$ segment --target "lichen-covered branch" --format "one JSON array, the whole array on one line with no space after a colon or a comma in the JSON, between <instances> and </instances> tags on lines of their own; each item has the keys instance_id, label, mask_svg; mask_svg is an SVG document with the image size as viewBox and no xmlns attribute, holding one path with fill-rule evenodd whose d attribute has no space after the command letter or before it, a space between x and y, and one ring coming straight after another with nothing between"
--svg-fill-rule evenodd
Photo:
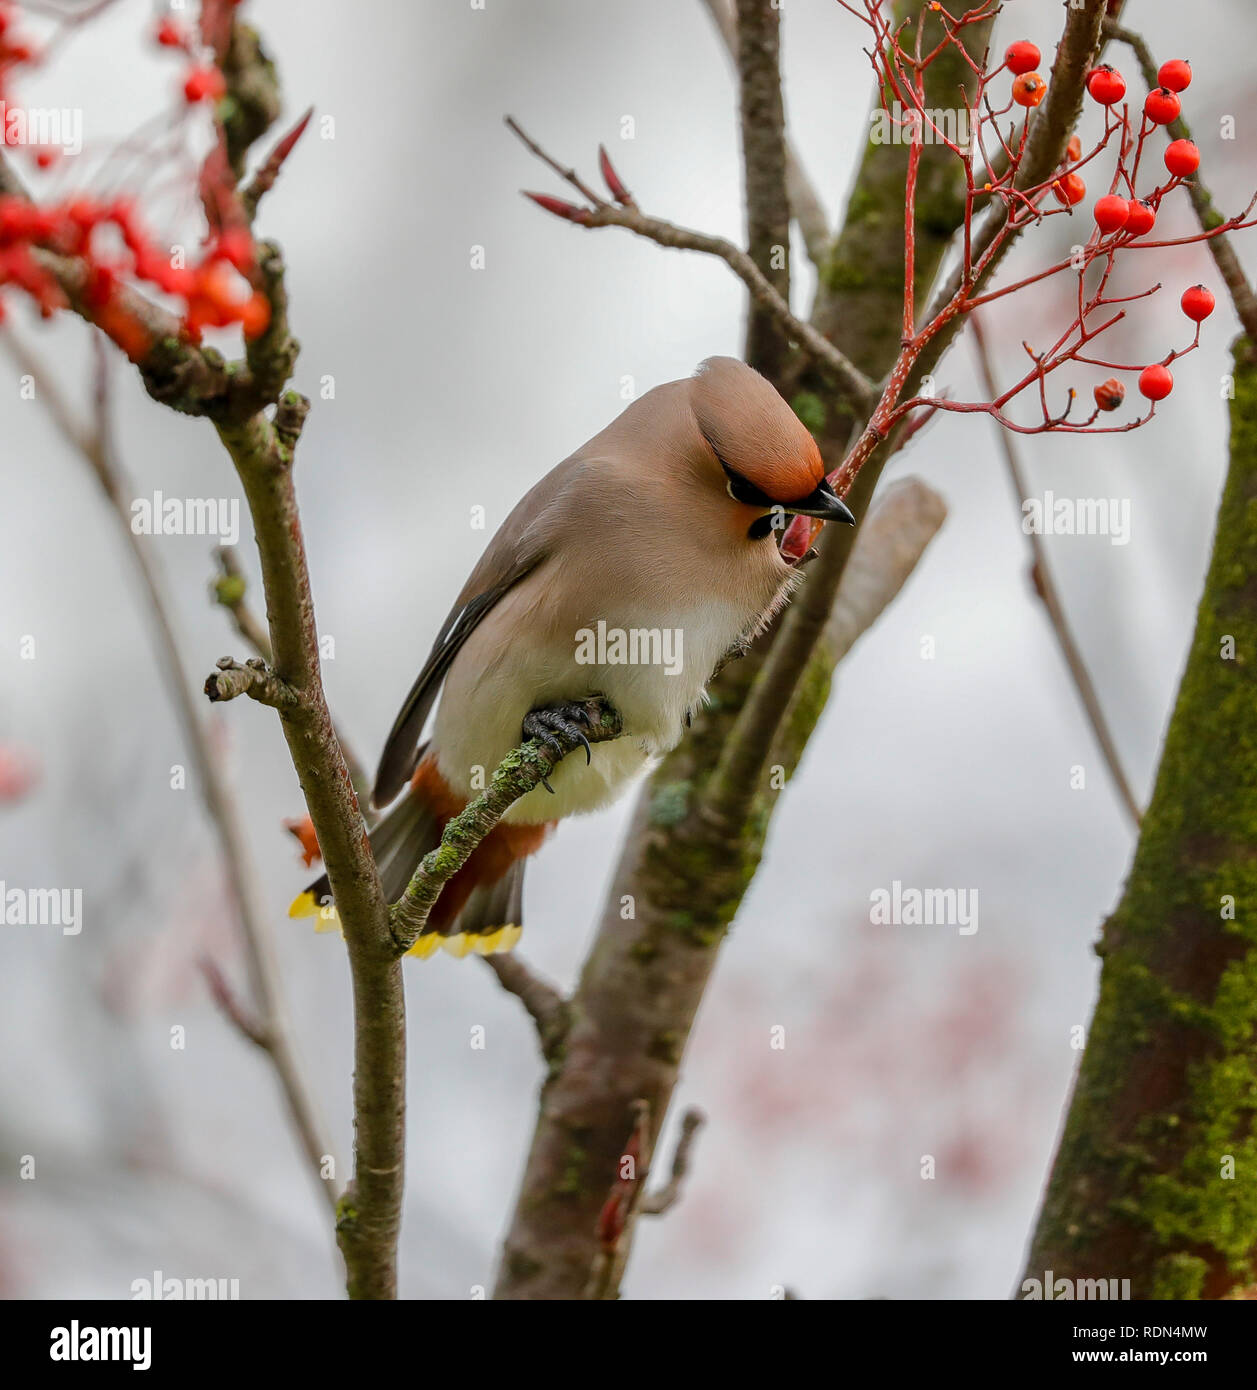
<instances>
[{"instance_id":1,"label":"lichen-covered branch","mask_svg":"<svg viewBox=\"0 0 1257 1390\"><path fill-rule=\"evenodd\" d=\"M408 950L422 932L444 885L460 870L477 847L516 801L541 784L561 759L580 745L560 732L549 734L549 743L531 739L507 755L495 770L488 787L447 823L440 844L423 858L400 900L391 909L392 932L399 954ZM622 730L620 714L599 698L585 701L585 737L590 745L619 737Z\"/></svg>"}]
</instances>

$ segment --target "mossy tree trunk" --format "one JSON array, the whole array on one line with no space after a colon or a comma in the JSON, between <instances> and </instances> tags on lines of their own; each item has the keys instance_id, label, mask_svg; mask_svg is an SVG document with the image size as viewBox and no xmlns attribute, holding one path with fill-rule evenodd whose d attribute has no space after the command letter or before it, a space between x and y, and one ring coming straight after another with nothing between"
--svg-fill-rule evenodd
<instances>
[{"instance_id":1,"label":"mossy tree trunk","mask_svg":"<svg viewBox=\"0 0 1257 1390\"><path fill-rule=\"evenodd\" d=\"M1257 1297L1257 350L1243 338L1236 344L1230 463L1194 637L1128 883L1096 949L1103 959L1099 999L1029 1260L1028 1277L1129 1279L1134 1298Z\"/></svg>"}]
</instances>

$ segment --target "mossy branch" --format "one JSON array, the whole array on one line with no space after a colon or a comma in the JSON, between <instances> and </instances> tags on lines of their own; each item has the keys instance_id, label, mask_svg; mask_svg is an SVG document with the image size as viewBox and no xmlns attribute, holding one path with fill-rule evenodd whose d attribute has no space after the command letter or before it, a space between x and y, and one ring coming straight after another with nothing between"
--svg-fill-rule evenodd
<instances>
[{"instance_id":1,"label":"mossy branch","mask_svg":"<svg viewBox=\"0 0 1257 1390\"><path fill-rule=\"evenodd\" d=\"M397 954L404 954L422 934L431 911L446 883L457 873L514 803L543 783L558 762L581 744L559 731L550 735L552 743L531 739L510 752L497 767L487 788L447 823L440 844L424 857L402 896L390 911L391 930ZM618 738L622 732L621 716L604 701L596 698L585 701L587 741L592 744Z\"/></svg>"},{"instance_id":2,"label":"mossy branch","mask_svg":"<svg viewBox=\"0 0 1257 1390\"><path fill-rule=\"evenodd\" d=\"M1246 339L1236 342L1230 461L1196 628L1129 880L1097 948L1104 961L1099 999L1026 1271L1039 1278L1047 1267L1065 1278L1129 1277L1136 1299L1250 1297L1257 1284L1257 917L1257 588L1257 367Z\"/></svg>"}]
</instances>

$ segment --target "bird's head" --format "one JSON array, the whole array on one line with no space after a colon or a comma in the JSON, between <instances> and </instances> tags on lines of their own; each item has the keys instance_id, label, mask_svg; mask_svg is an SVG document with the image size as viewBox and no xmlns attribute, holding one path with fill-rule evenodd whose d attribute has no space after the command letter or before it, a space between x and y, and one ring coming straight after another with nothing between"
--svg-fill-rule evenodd
<instances>
[{"instance_id":1,"label":"bird's head","mask_svg":"<svg viewBox=\"0 0 1257 1390\"><path fill-rule=\"evenodd\" d=\"M732 357L712 357L702 363L690 383L692 408L702 437L708 449L712 485L720 487L736 507L749 537L756 539L768 536L783 513L855 524L855 517L827 483L823 461L815 440L775 388L756 371Z\"/></svg>"}]
</instances>

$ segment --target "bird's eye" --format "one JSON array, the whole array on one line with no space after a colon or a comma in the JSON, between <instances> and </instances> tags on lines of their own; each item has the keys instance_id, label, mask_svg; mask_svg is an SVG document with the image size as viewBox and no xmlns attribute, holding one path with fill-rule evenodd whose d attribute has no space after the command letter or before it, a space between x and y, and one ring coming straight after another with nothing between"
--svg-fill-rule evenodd
<instances>
[{"instance_id":1,"label":"bird's eye","mask_svg":"<svg viewBox=\"0 0 1257 1390\"><path fill-rule=\"evenodd\" d=\"M727 479L727 492L732 499L745 504L754 506L771 507L775 504L764 492L721 460L721 464Z\"/></svg>"}]
</instances>

